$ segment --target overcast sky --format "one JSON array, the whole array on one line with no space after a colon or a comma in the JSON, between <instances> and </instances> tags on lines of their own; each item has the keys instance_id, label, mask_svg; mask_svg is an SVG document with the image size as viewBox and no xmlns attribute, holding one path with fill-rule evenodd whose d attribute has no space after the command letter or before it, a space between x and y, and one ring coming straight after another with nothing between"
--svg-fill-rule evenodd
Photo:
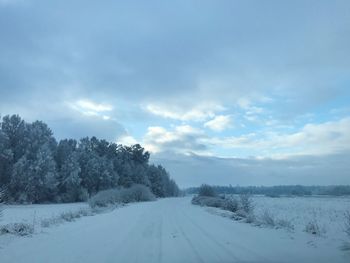
<instances>
[{"instance_id":1,"label":"overcast sky","mask_svg":"<svg viewBox=\"0 0 350 263\"><path fill-rule=\"evenodd\" d=\"M19 114L27 121L42 120L49 124L57 138L79 138L93 135L123 144L139 143L152 153L152 161L163 164L182 188L202 183L244 185L301 184L350 184L350 0L283 1L187 0L179 1L94 1L0 0L0 115Z\"/></svg>"}]
</instances>

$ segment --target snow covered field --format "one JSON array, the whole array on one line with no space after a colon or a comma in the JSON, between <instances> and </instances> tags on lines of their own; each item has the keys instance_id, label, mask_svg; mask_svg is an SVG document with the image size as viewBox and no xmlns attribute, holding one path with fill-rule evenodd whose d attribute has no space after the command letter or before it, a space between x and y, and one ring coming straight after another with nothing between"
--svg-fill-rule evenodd
<instances>
[{"instance_id":1,"label":"snow covered field","mask_svg":"<svg viewBox=\"0 0 350 263\"><path fill-rule=\"evenodd\" d=\"M274 198L262 196L255 196L253 197L255 208L255 212L258 217L263 215L266 210L277 219L281 219L289 221L294 227L296 232L300 232L305 230L305 226L310 222L316 223L320 227L322 238L330 238L340 240L346 240L346 235L344 232L344 215L346 211L350 211L350 197L333 197L321 196L299 197L284 197Z\"/></svg>"},{"instance_id":2,"label":"snow covered field","mask_svg":"<svg viewBox=\"0 0 350 263\"><path fill-rule=\"evenodd\" d=\"M14 237L2 243L0 251L0 263L17 262L34 262L38 263L73 262L204 262L216 263L226 262L349 262L350 258L349 251L339 250L340 240L336 239L311 235L302 231L289 232L282 229L260 228L206 212L207 208L196 206L190 203L191 197L162 199L154 202L136 203L110 212L87 217L83 217L75 221L44 229L42 233L36 234L30 237ZM255 201L276 208L283 199L262 199ZM47 215L58 212L60 205L53 205L50 212L37 212L37 215ZM32 213L27 211L25 216L30 220ZM288 200L289 207L293 207L293 202ZM20 215L20 206L15 214ZM7 238L0 235L0 241ZM68 205L75 210L74 206Z\"/></svg>"},{"instance_id":3,"label":"snow covered field","mask_svg":"<svg viewBox=\"0 0 350 263\"><path fill-rule=\"evenodd\" d=\"M4 206L3 216L0 220L0 225L10 223L22 223L36 224L40 223L40 219L47 219L58 216L64 212L72 212L77 211L83 208L87 208L89 204L85 203L70 203L66 204L46 204L24 205L10 205Z\"/></svg>"}]
</instances>

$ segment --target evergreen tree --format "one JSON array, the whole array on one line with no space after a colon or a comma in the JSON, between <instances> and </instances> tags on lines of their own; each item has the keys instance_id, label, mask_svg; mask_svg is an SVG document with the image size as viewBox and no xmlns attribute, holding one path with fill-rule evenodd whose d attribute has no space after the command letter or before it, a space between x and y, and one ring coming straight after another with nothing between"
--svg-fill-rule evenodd
<instances>
[{"instance_id":1,"label":"evergreen tree","mask_svg":"<svg viewBox=\"0 0 350 263\"><path fill-rule=\"evenodd\" d=\"M9 146L9 141L7 136L0 129L0 186L3 186L9 184L11 176L12 171L13 157L13 153L10 147Z\"/></svg>"},{"instance_id":2,"label":"evergreen tree","mask_svg":"<svg viewBox=\"0 0 350 263\"><path fill-rule=\"evenodd\" d=\"M16 201L36 203L47 201L54 201L57 187L56 174L56 165L52 155L49 145L45 144L38 149L34 158L28 158L26 154L14 165L13 175L10 183L10 187Z\"/></svg>"},{"instance_id":3,"label":"evergreen tree","mask_svg":"<svg viewBox=\"0 0 350 263\"><path fill-rule=\"evenodd\" d=\"M139 184L149 187L158 197L173 196L179 193L176 183L172 181L164 168L160 166L148 165L150 154L138 144L130 147L110 143L105 140L100 140L95 137L81 139L78 144L77 140L68 139L62 140L57 144L52 132L46 124L40 121L27 124L18 115L4 116L0 126L0 185L6 185L7 195L11 201L37 203L42 202L55 201L72 202L85 200L90 195L105 189L120 187L129 187Z\"/></svg>"}]
</instances>

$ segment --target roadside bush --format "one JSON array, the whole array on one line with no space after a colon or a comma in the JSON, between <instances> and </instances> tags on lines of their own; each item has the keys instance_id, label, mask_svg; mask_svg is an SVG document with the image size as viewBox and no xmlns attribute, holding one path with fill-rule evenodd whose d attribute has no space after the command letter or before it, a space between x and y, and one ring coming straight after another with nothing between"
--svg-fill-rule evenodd
<instances>
[{"instance_id":1,"label":"roadside bush","mask_svg":"<svg viewBox=\"0 0 350 263\"><path fill-rule=\"evenodd\" d=\"M218 196L217 195L213 187L209 185L205 184L202 184L199 188L198 196L214 197Z\"/></svg>"},{"instance_id":2,"label":"roadside bush","mask_svg":"<svg viewBox=\"0 0 350 263\"><path fill-rule=\"evenodd\" d=\"M247 214L249 214L253 212L254 208L252 197L250 194L241 194L240 197L240 209L244 211Z\"/></svg>"},{"instance_id":3,"label":"roadside bush","mask_svg":"<svg viewBox=\"0 0 350 263\"><path fill-rule=\"evenodd\" d=\"M290 230L294 230L294 226L290 221L283 219L276 219L275 217L269 210L265 209L261 216L259 217L258 221L258 225L262 225L271 227L276 228L282 228L292 231Z\"/></svg>"},{"instance_id":4,"label":"roadside bush","mask_svg":"<svg viewBox=\"0 0 350 263\"><path fill-rule=\"evenodd\" d=\"M347 211L345 214L345 226L344 231L349 237L350 239L350 211Z\"/></svg>"},{"instance_id":5,"label":"roadside bush","mask_svg":"<svg viewBox=\"0 0 350 263\"><path fill-rule=\"evenodd\" d=\"M226 200L217 197L201 196L194 196L192 200L192 204L203 206L213 207L222 208L223 208Z\"/></svg>"},{"instance_id":6,"label":"roadside bush","mask_svg":"<svg viewBox=\"0 0 350 263\"><path fill-rule=\"evenodd\" d=\"M265 196L267 197L274 198L278 198L281 196L279 194L275 193L266 193Z\"/></svg>"},{"instance_id":7,"label":"roadside bush","mask_svg":"<svg viewBox=\"0 0 350 263\"><path fill-rule=\"evenodd\" d=\"M227 197L200 196L202 195L195 196L192 200L192 204L196 205L212 207L220 208L234 213L233 217L237 220L245 219L247 223L251 223L256 221L253 211L254 206L253 205L251 195L241 195L239 200L233 197L225 198ZM206 188L205 184L203 188L207 189Z\"/></svg>"},{"instance_id":8,"label":"roadside bush","mask_svg":"<svg viewBox=\"0 0 350 263\"><path fill-rule=\"evenodd\" d=\"M143 185L134 185L129 188L111 189L98 192L96 195L89 199L88 203L89 203L90 207L94 208L99 207L106 207L111 205L127 203L133 202L150 201L154 201L155 197L152 193L149 188Z\"/></svg>"},{"instance_id":9,"label":"roadside bush","mask_svg":"<svg viewBox=\"0 0 350 263\"><path fill-rule=\"evenodd\" d=\"M89 205L93 208L98 207L106 207L113 204L121 202L120 201L120 189L110 189L102 191L99 192L88 200Z\"/></svg>"},{"instance_id":10,"label":"roadside bush","mask_svg":"<svg viewBox=\"0 0 350 263\"><path fill-rule=\"evenodd\" d=\"M93 215L93 212L89 209L81 208L83 209L81 209L77 211L72 211L64 212L57 216L50 218L41 220L41 227L49 227L52 225L57 225L66 222L71 222L80 217Z\"/></svg>"},{"instance_id":11,"label":"roadside bush","mask_svg":"<svg viewBox=\"0 0 350 263\"><path fill-rule=\"evenodd\" d=\"M205 185L200 186L204 190L200 193L203 195L197 194L199 195L192 198L192 204L196 205L212 207L220 208L228 211L233 212L232 217L235 220L243 220L247 223L255 223L257 220L254 214L254 208L253 201L251 195L247 194L240 195L240 197L238 200L234 197L230 197L220 196L221 197L213 196L207 196L208 194L212 194L211 190L207 190L212 187Z\"/></svg>"},{"instance_id":12,"label":"roadside bush","mask_svg":"<svg viewBox=\"0 0 350 263\"><path fill-rule=\"evenodd\" d=\"M69 212L65 212L61 213L60 217L65 221L70 222L74 221L75 218L80 218L81 216L80 214L76 212L68 211Z\"/></svg>"},{"instance_id":13,"label":"roadside bush","mask_svg":"<svg viewBox=\"0 0 350 263\"><path fill-rule=\"evenodd\" d=\"M223 198L217 197L199 196L195 196L192 200L192 204L196 205L212 207L220 208L231 212L236 212L238 209L239 205L237 200L233 198Z\"/></svg>"},{"instance_id":14,"label":"roadside bush","mask_svg":"<svg viewBox=\"0 0 350 263\"><path fill-rule=\"evenodd\" d=\"M284 228L290 231L294 230L294 225L289 221L284 219L280 219L276 221L276 226L280 228Z\"/></svg>"},{"instance_id":15,"label":"roadside bush","mask_svg":"<svg viewBox=\"0 0 350 263\"><path fill-rule=\"evenodd\" d=\"M50 218L42 219L40 222L41 227L42 227L46 228L51 226L52 225L57 225L63 222L61 218L59 217L54 217Z\"/></svg>"},{"instance_id":16,"label":"roadside bush","mask_svg":"<svg viewBox=\"0 0 350 263\"><path fill-rule=\"evenodd\" d=\"M252 211L251 212L245 215L245 222L251 224L251 223L255 223L256 221L256 217Z\"/></svg>"},{"instance_id":17,"label":"roadside bush","mask_svg":"<svg viewBox=\"0 0 350 263\"><path fill-rule=\"evenodd\" d=\"M4 205L4 201L5 191L2 189L0 189L0 222L3 215Z\"/></svg>"},{"instance_id":18,"label":"roadside bush","mask_svg":"<svg viewBox=\"0 0 350 263\"><path fill-rule=\"evenodd\" d=\"M315 219L311 221L306 224L304 231L311 234L316 235L321 235L322 231L316 219Z\"/></svg>"},{"instance_id":19,"label":"roadside bush","mask_svg":"<svg viewBox=\"0 0 350 263\"><path fill-rule=\"evenodd\" d=\"M268 226L275 227L276 223L274 217L270 211L266 209L263 213L260 220L261 220L261 223Z\"/></svg>"},{"instance_id":20,"label":"roadside bush","mask_svg":"<svg viewBox=\"0 0 350 263\"><path fill-rule=\"evenodd\" d=\"M0 226L0 234L11 234L21 236L25 236L30 235L34 233L34 227L32 224L22 223L10 223L12 224L7 224L3 226Z\"/></svg>"},{"instance_id":21,"label":"roadside bush","mask_svg":"<svg viewBox=\"0 0 350 263\"><path fill-rule=\"evenodd\" d=\"M226 210L233 212L237 212L239 208L239 203L237 199L233 197L226 199L226 201L224 205L223 209Z\"/></svg>"},{"instance_id":22,"label":"roadside bush","mask_svg":"<svg viewBox=\"0 0 350 263\"><path fill-rule=\"evenodd\" d=\"M122 203L138 202L147 201L153 201L156 199L155 197L148 187L145 187L147 186L137 184L130 187L131 188L123 189L121 191L121 195Z\"/></svg>"}]
</instances>

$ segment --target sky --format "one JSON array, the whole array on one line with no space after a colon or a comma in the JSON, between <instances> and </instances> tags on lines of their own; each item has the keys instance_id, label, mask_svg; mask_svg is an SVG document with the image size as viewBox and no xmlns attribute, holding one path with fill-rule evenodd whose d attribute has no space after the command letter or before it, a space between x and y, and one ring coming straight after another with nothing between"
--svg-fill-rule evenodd
<instances>
[{"instance_id":1,"label":"sky","mask_svg":"<svg viewBox=\"0 0 350 263\"><path fill-rule=\"evenodd\" d=\"M43 120L51 127L57 139L93 136L128 145L139 143L151 152L151 162L163 164L181 187L195 186L204 183L220 185L261 185L294 184L320 185L331 184L350 184L350 2L346 0L271 1L249 0L228 0L128 1L0 0L0 115L18 114L27 121Z\"/></svg>"}]
</instances>

